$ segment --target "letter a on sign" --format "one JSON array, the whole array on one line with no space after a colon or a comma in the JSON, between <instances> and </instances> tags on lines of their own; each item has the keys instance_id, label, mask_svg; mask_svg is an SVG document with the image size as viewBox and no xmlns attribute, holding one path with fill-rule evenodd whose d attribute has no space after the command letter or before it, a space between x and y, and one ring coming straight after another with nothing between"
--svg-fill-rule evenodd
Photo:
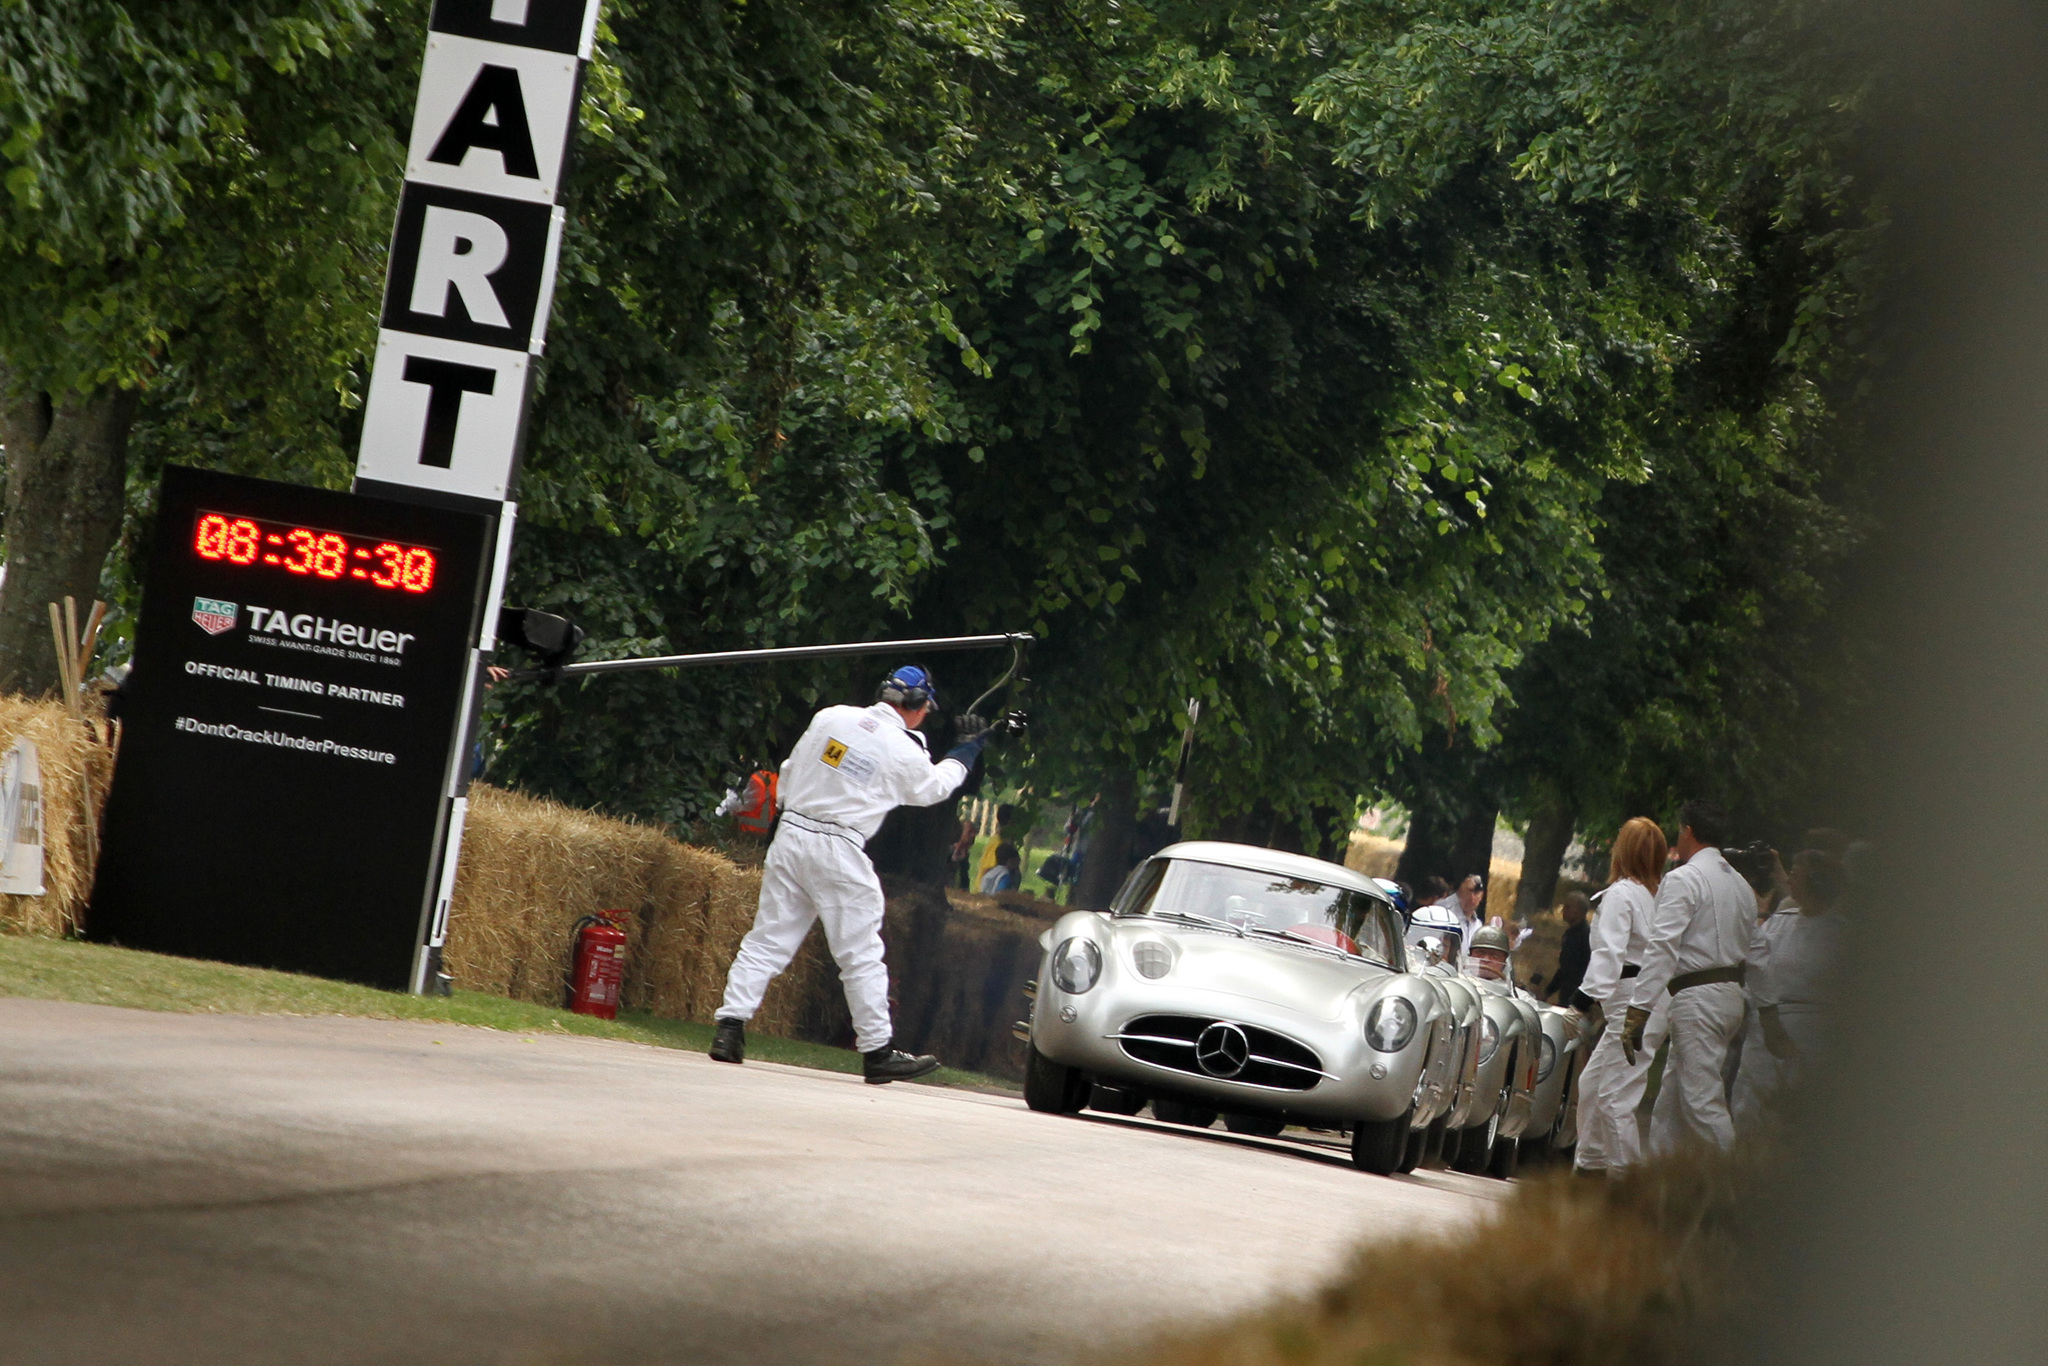
<instances>
[{"instance_id":1,"label":"letter a on sign","mask_svg":"<svg viewBox=\"0 0 2048 1366\"><path fill-rule=\"evenodd\" d=\"M559 192L559 177L577 89L577 61L573 55L517 48L437 32L430 35L408 157L407 180L540 203L553 203Z\"/></svg>"}]
</instances>

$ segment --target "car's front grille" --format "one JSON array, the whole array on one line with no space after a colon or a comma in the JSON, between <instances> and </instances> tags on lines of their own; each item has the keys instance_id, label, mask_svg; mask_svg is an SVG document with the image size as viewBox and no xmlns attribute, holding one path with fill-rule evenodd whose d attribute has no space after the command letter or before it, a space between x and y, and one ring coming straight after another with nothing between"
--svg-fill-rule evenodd
<instances>
[{"instance_id":1,"label":"car's front grille","mask_svg":"<svg viewBox=\"0 0 2048 1366\"><path fill-rule=\"evenodd\" d=\"M1255 1026L1201 1016L1149 1015L1134 1019L1115 1035L1128 1057L1177 1071L1271 1089L1301 1091L1313 1088L1326 1074L1315 1051L1281 1034ZM1241 1037L1246 1055L1236 1071L1229 1070L1235 1061L1236 1038L1228 1036L1232 1029Z\"/></svg>"}]
</instances>

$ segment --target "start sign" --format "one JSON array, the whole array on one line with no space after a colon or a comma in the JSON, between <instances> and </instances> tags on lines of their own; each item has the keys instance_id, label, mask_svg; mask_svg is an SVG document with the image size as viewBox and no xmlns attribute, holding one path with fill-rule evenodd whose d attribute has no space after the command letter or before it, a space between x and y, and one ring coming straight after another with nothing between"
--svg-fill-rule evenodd
<instances>
[{"instance_id":1,"label":"start sign","mask_svg":"<svg viewBox=\"0 0 2048 1366\"><path fill-rule=\"evenodd\" d=\"M123 717L124 727L89 926L91 938L155 951L298 971L406 990L434 912L440 856L463 755L465 699L491 558L492 519L482 515L174 467L165 473Z\"/></svg>"}]
</instances>

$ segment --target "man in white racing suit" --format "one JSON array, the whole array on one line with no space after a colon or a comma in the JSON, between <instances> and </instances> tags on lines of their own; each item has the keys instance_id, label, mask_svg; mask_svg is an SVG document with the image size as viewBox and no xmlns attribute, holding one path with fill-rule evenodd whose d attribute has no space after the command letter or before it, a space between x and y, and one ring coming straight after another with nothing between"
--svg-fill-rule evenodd
<instances>
[{"instance_id":1,"label":"man in white racing suit","mask_svg":"<svg viewBox=\"0 0 2048 1366\"><path fill-rule=\"evenodd\" d=\"M934 696L928 671L911 664L888 675L871 707L835 706L819 711L778 772L783 815L767 854L756 918L730 967L710 1057L721 1062L744 1061L744 1023L755 1015L771 981L789 965L814 921L820 921L840 974L869 1084L920 1077L939 1067L937 1058L895 1050L888 998L888 975L880 933L884 912L883 891L863 846L897 805L931 806L953 795L965 781L987 737L987 727L972 715L957 718L960 742L935 765L918 728L929 714Z\"/></svg>"},{"instance_id":2,"label":"man in white racing suit","mask_svg":"<svg viewBox=\"0 0 2048 1366\"><path fill-rule=\"evenodd\" d=\"M1650 1148L1656 1154L1669 1153L1689 1141L1706 1141L1726 1150L1735 1138L1723 1073L1730 1048L1742 1028L1745 1012L1746 953L1756 925L1756 894L1719 851L1728 834L1725 817L1714 803L1692 800L1680 810L1681 832L1675 851L1680 864L1660 882L1641 965L1623 1030L1624 1055L1632 1066L1643 1047L1643 1033L1659 995L1667 995L1669 1053L1651 1119Z\"/></svg>"}]
</instances>

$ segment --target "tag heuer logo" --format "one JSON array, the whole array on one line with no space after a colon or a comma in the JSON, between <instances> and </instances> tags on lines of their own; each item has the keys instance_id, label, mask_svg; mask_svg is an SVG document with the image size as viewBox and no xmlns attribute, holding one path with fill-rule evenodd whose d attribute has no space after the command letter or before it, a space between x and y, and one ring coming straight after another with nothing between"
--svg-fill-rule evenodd
<instances>
[{"instance_id":1,"label":"tag heuer logo","mask_svg":"<svg viewBox=\"0 0 2048 1366\"><path fill-rule=\"evenodd\" d=\"M197 597L194 602L193 621L209 634L218 635L235 628L238 617L238 606L233 602Z\"/></svg>"}]
</instances>

